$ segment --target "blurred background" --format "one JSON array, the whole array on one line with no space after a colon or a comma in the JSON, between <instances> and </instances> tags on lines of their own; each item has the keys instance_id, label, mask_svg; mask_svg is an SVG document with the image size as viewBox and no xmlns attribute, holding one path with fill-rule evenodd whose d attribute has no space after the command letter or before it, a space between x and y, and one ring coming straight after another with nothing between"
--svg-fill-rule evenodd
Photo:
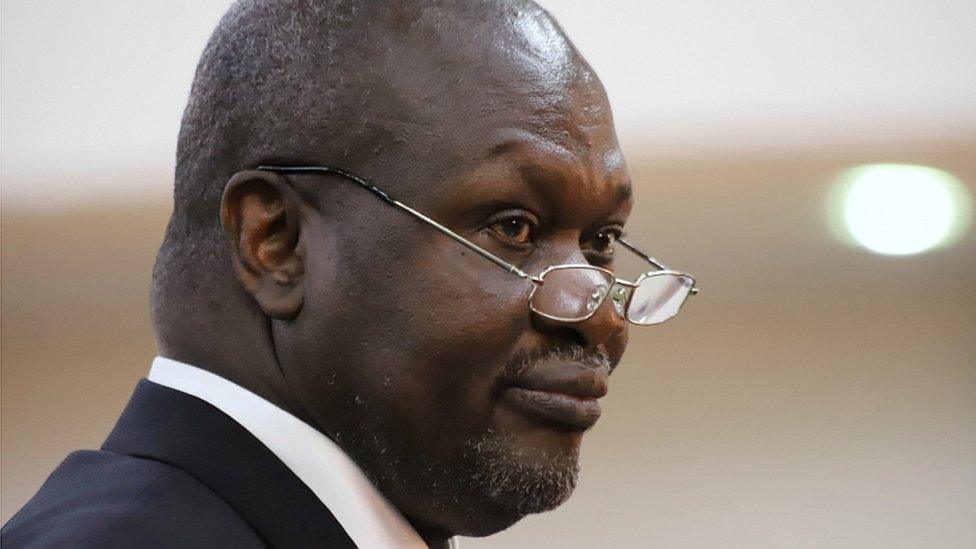
<instances>
[{"instance_id":1,"label":"blurred background","mask_svg":"<svg viewBox=\"0 0 976 549\"><path fill-rule=\"evenodd\" d=\"M637 332L605 402L605 416L585 440L580 488L568 504L486 540L465 540L464 547L976 547L976 233L971 225L976 169L976 4L970 0L885 1L617 1L543 0L605 82L636 183L637 201L629 234L667 262L697 275L702 291L673 322ZM8 520L71 449L99 447L155 353L147 306L150 268L169 213L176 134L197 58L227 0L97 1L4 0L0 5L2 106L2 398L2 521Z\"/></svg>"}]
</instances>

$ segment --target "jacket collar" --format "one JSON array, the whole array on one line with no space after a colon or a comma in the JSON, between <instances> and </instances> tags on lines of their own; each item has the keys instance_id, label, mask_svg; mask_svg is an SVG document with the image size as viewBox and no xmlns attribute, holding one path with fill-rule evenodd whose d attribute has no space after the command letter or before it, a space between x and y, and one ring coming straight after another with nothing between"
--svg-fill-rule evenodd
<instances>
[{"instance_id":1,"label":"jacket collar","mask_svg":"<svg viewBox=\"0 0 976 549\"><path fill-rule=\"evenodd\" d=\"M331 439L305 422L254 393L222 377L203 369L164 357L157 357L153 362L148 379L152 382L189 394L211 404L243 427L266 447L296 476L301 480L332 513L357 546L405 549L427 549L426 543L402 514L371 482L357 464Z\"/></svg>"},{"instance_id":2,"label":"jacket collar","mask_svg":"<svg viewBox=\"0 0 976 549\"><path fill-rule=\"evenodd\" d=\"M240 425L218 409L202 400L173 389L142 379L114 429L102 447L106 451L161 461L184 470L214 491L241 515L267 544L276 547L356 547L327 507L265 446Z\"/></svg>"}]
</instances>

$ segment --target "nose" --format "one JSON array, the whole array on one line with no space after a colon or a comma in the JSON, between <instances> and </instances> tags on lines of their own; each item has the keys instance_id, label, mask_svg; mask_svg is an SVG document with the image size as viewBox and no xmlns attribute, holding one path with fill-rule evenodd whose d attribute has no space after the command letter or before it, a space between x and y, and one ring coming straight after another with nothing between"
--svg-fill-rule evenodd
<instances>
[{"instance_id":1,"label":"nose","mask_svg":"<svg viewBox=\"0 0 976 549\"><path fill-rule=\"evenodd\" d=\"M626 299L626 294L621 292L617 285L600 291L600 296L594 295L590 297L603 299L591 316L583 321L569 322L554 319L532 312L532 322L535 328L541 332L552 334L561 334L568 337L578 344L590 350L600 349L610 352L623 345L627 329L627 322L623 315L623 304Z\"/></svg>"}]
</instances>

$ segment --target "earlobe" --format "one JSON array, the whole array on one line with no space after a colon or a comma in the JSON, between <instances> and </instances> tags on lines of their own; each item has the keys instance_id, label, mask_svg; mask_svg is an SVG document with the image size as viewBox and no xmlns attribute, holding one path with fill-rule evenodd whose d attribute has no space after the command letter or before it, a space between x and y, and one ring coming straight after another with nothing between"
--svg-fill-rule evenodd
<instances>
[{"instance_id":1,"label":"earlobe","mask_svg":"<svg viewBox=\"0 0 976 549\"><path fill-rule=\"evenodd\" d=\"M228 241L237 278L270 318L290 320L301 310L304 294L305 252L301 238L302 219L301 212L301 198L280 175L260 170L250 170L236 173L226 185L221 202L221 221Z\"/></svg>"}]
</instances>

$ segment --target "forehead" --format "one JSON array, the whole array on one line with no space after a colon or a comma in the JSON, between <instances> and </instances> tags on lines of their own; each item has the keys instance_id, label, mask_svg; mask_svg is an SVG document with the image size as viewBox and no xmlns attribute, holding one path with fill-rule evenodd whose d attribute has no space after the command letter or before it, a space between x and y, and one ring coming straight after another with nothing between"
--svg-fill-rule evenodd
<instances>
[{"instance_id":1,"label":"forehead","mask_svg":"<svg viewBox=\"0 0 976 549\"><path fill-rule=\"evenodd\" d=\"M367 66L356 77L366 84L358 95L363 114L358 125L369 131L368 148L365 161L367 173L397 186L407 195L420 196L443 191L445 186L489 162L504 158L529 170L575 172L575 180L626 179L626 166L618 145L606 96L597 77L548 15L537 9L525 9L517 2L477 4L492 13L438 15L437 10L422 10L398 23L396 31L379 35L371 47L380 50L381 65Z\"/></svg>"},{"instance_id":2,"label":"forehead","mask_svg":"<svg viewBox=\"0 0 976 549\"><path fill-rule=\"evenodd\" d=\"M467 179L484 179L494 176L539 184L533 190L570 203L581 200L616 200L620 195L629 200L630 186L627 164L618 143L609 106L598 81L587 79L578 79L560 85L531 87L524 83L509 88L506 97L501 98L498 89L478 103L449 114L439 133L443 138L439 159L433 159L433 164L441 163L446 176L435 181L425 178L427 190L460 183Z\"/></svg>"},{"instance_id":3,"label":"forehead","mask_svg":"<svg viewBox=\"0 0 976 549\"><path fill-rule=\"evenodd\" d=\"M475 202L504 201L508 198L524 207L529 204L513 197L530 195L553 208L594 209L593 218L622 207L628 211L631 195L630 175L606 105L581 104L575 101L543 103L537 96L525 101L513 102L478 116L459 120L449 115L431 135L435 138L414 141L411 146L415 152L408 154L390 180L398 181L404 199L446 215Z\"/></svg>"}]
</instances>

